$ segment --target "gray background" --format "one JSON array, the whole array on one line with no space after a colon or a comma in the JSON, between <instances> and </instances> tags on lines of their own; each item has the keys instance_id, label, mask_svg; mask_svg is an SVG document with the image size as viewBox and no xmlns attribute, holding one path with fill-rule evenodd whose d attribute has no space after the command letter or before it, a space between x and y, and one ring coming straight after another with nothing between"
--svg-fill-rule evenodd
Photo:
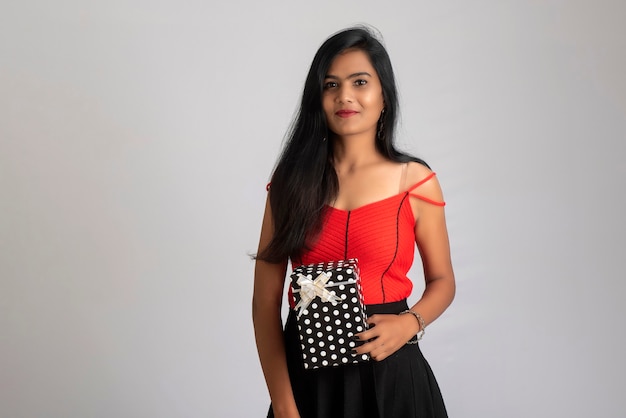
<instances>
[{"instance_id":1,"label":"gray background","mask_svg":"<svg viewBox=\"0 0 626 418\"><path fill-rule=\"evenodd\" d=\"M250 310L253 264L246 255L256 249L267 181L298 100L308 66L318 45L330 34L353 23L367 22L381 30L397 73L402 109L399 146L424 158L434 167L444 188L458 292L453 306L429 329L421 345L440 382L451 417L623 417L626 338L624 328L625 179L623 155L626 126L626 4L621 1L485 1L239 2L110 0L106 1L2 1L0 11L0 417L253 417L265 414L268 398L255 350ZM420 265L413 267L414 301L423 289Z\"/></svg>"}]
</instances>

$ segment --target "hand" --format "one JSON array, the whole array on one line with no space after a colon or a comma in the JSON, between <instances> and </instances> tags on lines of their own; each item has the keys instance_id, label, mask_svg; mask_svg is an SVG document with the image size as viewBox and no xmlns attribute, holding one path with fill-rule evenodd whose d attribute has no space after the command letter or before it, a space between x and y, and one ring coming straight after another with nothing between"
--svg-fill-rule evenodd
<instances>
[{"instance_id":1,"label":"hand","mask_svg":"<svg viewBox=\"0 0 626 418\"><path fill-rule=\"evenodd\" d=\"M416 335L419 329L419 325L412 315L376 314L368 318L367 322L371 328L356 335L355 336L359 341L368 341L354 350L359 354L369 353L372 358L377 361L381 361L393 354L407 343L412 337Z\"/></svg>"}]
</instances>

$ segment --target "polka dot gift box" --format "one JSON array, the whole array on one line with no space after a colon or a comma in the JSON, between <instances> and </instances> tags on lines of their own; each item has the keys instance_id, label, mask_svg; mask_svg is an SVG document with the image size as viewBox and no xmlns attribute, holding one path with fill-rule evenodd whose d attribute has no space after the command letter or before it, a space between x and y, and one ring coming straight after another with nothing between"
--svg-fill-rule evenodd
<instances>
[{"instance_id":1,"label":"polka dot gift box","mask_svg":"<svg viewBox=\"0 0 626 418\"><path fill-rule=\"evenodd\" d=\"M353 354L351 350L359 344L352 336L366 329L366 316L362 297L357 259L350 259L325 263L305 265L295 268L291 275L291 285L296 304L297 320L305 369L312 369L368 361L370 356L366 354L361 355Z\"/></svg>"}]
</instances>

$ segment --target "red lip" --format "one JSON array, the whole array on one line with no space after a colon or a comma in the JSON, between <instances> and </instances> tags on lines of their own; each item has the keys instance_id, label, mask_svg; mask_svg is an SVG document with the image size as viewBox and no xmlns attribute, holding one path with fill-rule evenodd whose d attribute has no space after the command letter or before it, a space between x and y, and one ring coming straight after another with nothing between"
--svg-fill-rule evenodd
<instances>
[{"instance_id":1,"label":"red lip","mask_svg":"<svg viewBox=\"0 0 626 418\"><path fill-rule=\"evenodd\" d=\"M341 109L343 110L338 110L335 114L340 117L345 118L351 117L352 116L359 113L353 110Z\"/></svg>"}]
</instances>

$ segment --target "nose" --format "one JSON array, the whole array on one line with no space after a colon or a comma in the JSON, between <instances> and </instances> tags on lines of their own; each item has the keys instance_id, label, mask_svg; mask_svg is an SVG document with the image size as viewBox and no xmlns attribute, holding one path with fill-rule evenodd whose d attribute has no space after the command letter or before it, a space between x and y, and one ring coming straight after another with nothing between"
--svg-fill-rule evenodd
<instances>
[{"instance_id":1,"label":"nose","mask_svg":"<svg viewBox=\"0 0 626 418\"><path fill-rule=\"evenodd\" d=\"M351 103L353 100L353 93L351 87L348 83L342 83L337 92L337 94L336 99L338 103Z\"/></svg>"}]
</instances>

